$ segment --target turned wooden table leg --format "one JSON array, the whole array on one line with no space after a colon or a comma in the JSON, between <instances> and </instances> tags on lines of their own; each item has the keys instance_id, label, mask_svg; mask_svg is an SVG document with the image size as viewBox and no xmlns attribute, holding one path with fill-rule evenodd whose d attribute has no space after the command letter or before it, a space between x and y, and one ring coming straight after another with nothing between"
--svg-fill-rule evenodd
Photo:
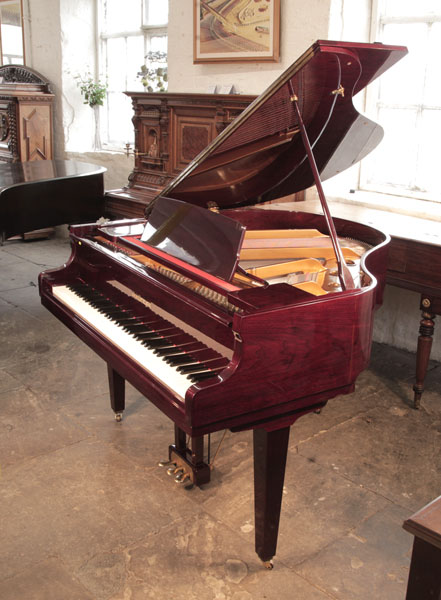
<instances>
[{"instance_id":1,"label":"turned wooden table leg","mask_svg":"<svg viewBox=\"0 0 441 600\"><path fill-rule=\"evenodd\" d=\"M254 482L255 504L255 543L256 553L269 569L273 566L269 563L276 553L277 541L283 490L290 426L270 432L260 429L253 430L254 458Z\"/></svg>"},{"instance_id":2,"label":"turned wooden table leg","mask_svg":"<svg viewBox=\"0 0 441 600\"><path fill-rule=\"evenodd\" d=\"M111 407L115 413L115 418L118 422L122 420L122 414L125 408L125 379L108 364L108 376Z\"/></svg>"},{"instance_id":3,"label":"turned wooden table leg","mask_svg":"<svg viewBox=\"0 0 441 600\"><path fill-rule=\"evenodd\" d=\"M421 397L424 390L424 382L428 367L433 338L435 314L430 310L431 306L431 300L423 296L421 300L422 318L420 323L416 363L416 380L413 387L414 393L414 408L418 409L420 406Z\"/></svg>"}]
</instances>

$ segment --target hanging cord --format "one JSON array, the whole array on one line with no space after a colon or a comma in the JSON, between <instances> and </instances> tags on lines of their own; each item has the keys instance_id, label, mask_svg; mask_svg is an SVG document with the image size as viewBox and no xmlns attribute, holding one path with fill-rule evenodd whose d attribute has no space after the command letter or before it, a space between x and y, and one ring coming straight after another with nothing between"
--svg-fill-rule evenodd
<instances>
[{"instance_id":1,"label":"hanging cord","mask_svg":"<svg viewBox=\"0 0 441 600\"><path fill-rule=\"evenodd\" d=\"M212 461L210 463L210 458L208 461L209 466L211 470L214 468L214 463L226 436L227 430L224 430L223 435L219 443L215 453Z\"/></svg>"}]
</instances>

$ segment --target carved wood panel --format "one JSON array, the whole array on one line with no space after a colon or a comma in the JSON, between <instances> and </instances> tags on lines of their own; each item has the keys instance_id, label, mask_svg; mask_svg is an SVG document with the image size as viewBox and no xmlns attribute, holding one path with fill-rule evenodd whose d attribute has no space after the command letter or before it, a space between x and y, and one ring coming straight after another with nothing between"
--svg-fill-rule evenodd
<instances>
[{"instance_id":1,"label":"carved wood panel","mask_svg":"<svg viewBox=\"0 0 441 600\"><path fill-rule=\"evenodd\" d=\"M17 66L5 65L0 67L0 161L11 162L53 159L52 136L52 106L54 96L51 92L49 82L37 72L24 66Z\"/></svg>"},{"instance_id":2,"label":"carved wood panel","mask_svg":"<svg viewBox=\"0 0 441 600\"><path fill-rule=\"evenodd\" d=\"M174 136L172 138L174 143L171 149L172 163L172 170L178 172L184 169L191 160L196 156L216 137L217 133L214 124L213 119L205 118L191 117L184 115L175 114Z\"/></svg>"},{"instance_id":3,"label":"carved wood panel","mask_svg":"<svg viewBox=\"0 0 441 600\"><path fill-rule=\"evenodd\" d=\"M22 161L45 160L52 159L51 124L51 115L50 106L46 105L31 105L24 105L20 107L20 124L21 128L20 143L20 155Z\"/></svg>"}]
</instances>

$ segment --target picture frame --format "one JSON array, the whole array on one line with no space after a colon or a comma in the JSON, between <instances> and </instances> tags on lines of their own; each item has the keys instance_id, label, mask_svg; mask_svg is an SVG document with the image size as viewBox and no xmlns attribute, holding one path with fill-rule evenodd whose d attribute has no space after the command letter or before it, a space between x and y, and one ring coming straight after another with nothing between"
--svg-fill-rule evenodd
<instances>
[{"instance_id":1,"label":"picture frame","mask_svg":"<svg viewBox=\"0 0 441 600\"><path fill-rule=\"evenodd\" d=\"M280 0L229 0L193 0L194 4L194 63L237 62L277 62L279 58L280 34Z\"/></svg>"}]
</instances>

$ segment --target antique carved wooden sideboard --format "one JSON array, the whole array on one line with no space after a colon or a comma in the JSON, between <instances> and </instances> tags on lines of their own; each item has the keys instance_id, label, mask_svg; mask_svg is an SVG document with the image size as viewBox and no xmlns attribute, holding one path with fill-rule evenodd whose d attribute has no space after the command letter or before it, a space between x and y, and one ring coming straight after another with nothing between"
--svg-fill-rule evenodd
<instances>
[{"instance_id":1,"label":"antique carved wooden sideboard","mask_svg":"<svg viewBox=\"0 0 441 600\"><path fill-rule=\"evenodd\" d=\"M6 65L0 67L0 161L13 162L19 162L53 159L53 95L51 91L49 82L37 72L22 65Z\"/></svg>"},{"instance_id":2,"label":"antique carved wooden sideboard","mask_svg":"<svg viewBox=\"0 0 441 600\"><path fill-rule=\"evenodd\" d=\"M133 151L135 159L134 170L130 175L128 185L122 189L109 191L106 195L106 213L114 217L135 217L143 215L146 205L201 151L233 120L254 100L255 96L243 95L126 92L132 100L134 113L135 147Z\"/></svg>"}]
</instances>

